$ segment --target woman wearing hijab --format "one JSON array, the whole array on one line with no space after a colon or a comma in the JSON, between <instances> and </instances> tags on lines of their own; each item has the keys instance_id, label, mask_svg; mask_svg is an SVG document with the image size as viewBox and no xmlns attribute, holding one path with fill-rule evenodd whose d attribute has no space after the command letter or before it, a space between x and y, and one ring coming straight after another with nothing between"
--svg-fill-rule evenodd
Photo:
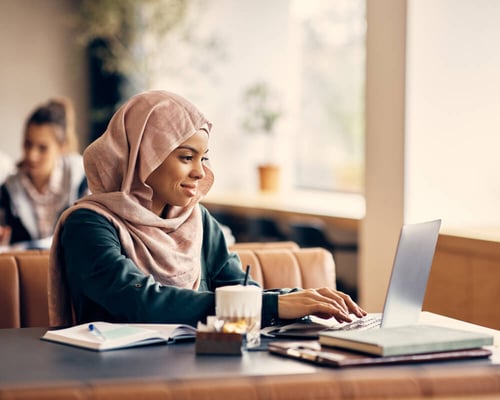
<instances>
[{"instance_id":1,"label":"woman wearing hijab","mask_svg":"<svg viewBox=\"0 0 500 400\"><path fill-rule=\"evenodd\" d=\"M62 325L100 320L114 322L185 323L193 326L215 312L215 287L243 283L245 274L237 255L228 251L222 230L217 222L199 202L212 186L213 174L206 162L211 124L190 102L175 94L163 91L149 91L133 97L116 112L103 135L84 151L84 163L91 194L78 202L61 216L52 246L49 285L50 325ZM346 294L329 289L263 292L262 326L272 325L282 319L291 319L310 314L333 316L341 321L350 321L349 311L361 317L365 314ZM248 284L259 285L251 280Z\"/></svg>"},{"instance_id":2,"label":"woman wearing hijab","mask_svg":"<svg viewBox=\"0 0 500 400\"><path fill-rule=\"evenodd\" d=\"M23 155L16 172L8 177L0 189L0 213L3 217L3 226L0 232L0 243L5 245L22 243L29 245L46 241L49 245L57 221L62 211L72 205L76 199L88 193L81 154L76 152L76 135L74 127L74 112L72 102L66 98L54 98L37 107L28 118L25 125L23 140Z\"/></svg>"}]
</instances>

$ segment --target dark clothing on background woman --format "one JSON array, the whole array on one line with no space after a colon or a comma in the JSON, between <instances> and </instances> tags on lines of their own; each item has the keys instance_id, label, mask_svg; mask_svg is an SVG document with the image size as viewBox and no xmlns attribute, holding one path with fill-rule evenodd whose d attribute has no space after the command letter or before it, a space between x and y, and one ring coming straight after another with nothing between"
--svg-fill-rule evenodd
<instances>
[{"instance_id":1,"label":"dark clothing on background woman","mask_svg":"<svg viewBox=\"0 0 500 400\"><path fill-rule=\"evenodd\" d=\"M0 188L0 209L3 210L4 218L3 223L10 226L12 230L10 243L15 244L21 242L27 242L50 238L52 235L58 218L63 211L69 207L78 199L89 192L81 155L77 154L64 154L52 174L48 193L41 194L36 192L28 177L20 170L15 174L10 176Z\"/></svg>"}]
</instances>

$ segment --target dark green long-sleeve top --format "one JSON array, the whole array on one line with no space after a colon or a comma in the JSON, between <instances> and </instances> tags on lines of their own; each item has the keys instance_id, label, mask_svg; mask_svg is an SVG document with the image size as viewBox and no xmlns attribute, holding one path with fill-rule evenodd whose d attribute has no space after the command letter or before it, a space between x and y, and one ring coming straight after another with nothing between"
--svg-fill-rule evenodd
<instances>
[{"instance_id":1,"label":"dark green long-sleeve top","mask_svg":"<svg viewBox=\"0 0 500 400\"><path fill-rule=\"evenodd\" d=\"M215 288L220 286L243 283L244 275L238 255L228 251L222 231L216 221L204 207L200 205L204 232L201 259L201 281L198 290L194 290L162 285L156 282L153 277L142 272L131 259L127 258L121 245L117 231L110 221L96 212L86 209L79 209L70 214L64 224L60 237L64 260L66 277L78 324L98 320L114 322L183 323L195 326L198 321L205 321L207 316L215 314ZM262 310L262 327L278 323L278 295L286 290L264 291ZM259 285L251 280L249 284Z\"/></svg>"}]
</instances>

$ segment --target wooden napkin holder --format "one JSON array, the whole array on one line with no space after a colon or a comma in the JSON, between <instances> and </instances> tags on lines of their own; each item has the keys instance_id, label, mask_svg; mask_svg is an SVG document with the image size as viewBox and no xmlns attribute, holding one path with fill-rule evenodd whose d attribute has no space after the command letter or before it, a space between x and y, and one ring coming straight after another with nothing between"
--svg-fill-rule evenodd
<instances>
[{"instance_id":1,"label":"wooden napkin holder","mask_svg":"<svg viewBox=\"0 0 500 400\"><path fill-rule=\"evenodd\" d=\"M245 335L238 333L228 333L212 331L198 331L196 335L195 347L197 355L242 355L244 343Z\"/></svg>"}]
</instances>

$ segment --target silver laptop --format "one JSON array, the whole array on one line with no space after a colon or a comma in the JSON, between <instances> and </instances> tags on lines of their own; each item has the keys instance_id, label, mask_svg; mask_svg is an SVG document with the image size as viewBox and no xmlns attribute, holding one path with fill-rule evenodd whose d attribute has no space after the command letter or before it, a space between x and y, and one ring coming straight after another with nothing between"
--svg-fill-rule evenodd
<instances>
[{"instance_id":1,"label":"silver laptop","mask_svg":"<svg viewBox=\"0 0 500 400\"><path fill-rule=\"evenodd\" d=\"M277 336L293 336L297 337L314 336L321 330L336 330L365 329L416 324L419 320L431 267L441 226L441 219L426 222L404 225L401 229L389 284L385 299L383 313L372 313L351 323L340 324L332 319L324 321L313 316L309 317L310 327L299 324L291 324L280 328L278 332L272 332Z\"/></svg>"},{"instance_id":2,"label":"silver laptop","mask_svg":"<svg viewBox=\"0 0 500 400\"><path fill-rule=\"evenodd\" d=\"M401 229L389 284L385 299L383 314L370 314L366 317L351 323L338 327L342 329L366 329L379 326L384 327L411 325L418 322L421 312L429 276L441 225L441 219L426 222L404 225Z\"/></svg>"},{"instance_id":3,"label":"silver laptop","mask_svg":"<svg viewBox=\"0 0 500 400\"><path fill-rule=\"evenodd\" d=\"M429 276L441 225L441 219L422 223L404 225L401 230L389 285L386 295L381 322L381 326L385 327L394 326L411 325L418 322L421 312Z\"/></svg>"}]
</instances>

